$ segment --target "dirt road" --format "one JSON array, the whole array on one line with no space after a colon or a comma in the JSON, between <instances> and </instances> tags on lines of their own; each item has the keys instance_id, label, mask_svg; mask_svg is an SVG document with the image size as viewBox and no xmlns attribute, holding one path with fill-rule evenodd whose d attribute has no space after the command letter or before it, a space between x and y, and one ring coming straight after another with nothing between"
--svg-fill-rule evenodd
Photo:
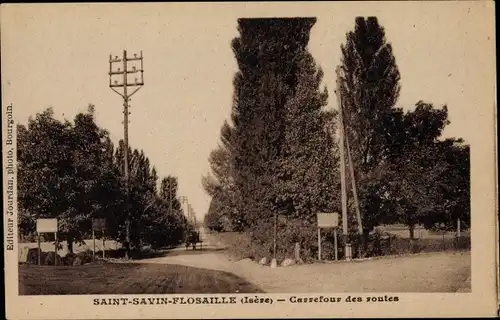
<instances>
[{"instance_id":1,"label":"dirt road","mask_svg":"<svg viewBox=\"0 0 500 320\"><path fill-rule=\"evenodd\" d=\"M136 263L149 263L172 264L230 272L251 282L266 292L273 293L325 292L470 292L470 274L471 260L469 252L452 252L421 254L412 256L392 257L356 262L343 262L322 263L284 267L273 269L259 265L247 259L235 262L229 260L225 254L212 245L204 245L204 251L193 252L179 249L164 257L141 260Z\"/></svg>"}]
</instances>

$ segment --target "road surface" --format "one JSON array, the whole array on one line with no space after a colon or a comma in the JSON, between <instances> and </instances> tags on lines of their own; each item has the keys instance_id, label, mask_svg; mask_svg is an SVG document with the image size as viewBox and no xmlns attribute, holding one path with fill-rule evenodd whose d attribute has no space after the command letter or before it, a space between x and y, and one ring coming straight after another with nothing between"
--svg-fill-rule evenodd
<instances>
[{"instance_id":1,"label":"road surface","mask_svg":"<svg viewBox=\"0 0 500 320\"><path fill-rule=\"evenodd\" d=\"M152 263L181 265L229 272L245 279L268 293L329 292L470 292L470 271L471 263L470 252L449 252L420 254L412 256L391 257L355 262L338 262L301 265L272 269L266 266L261 266L248 259L237 261L231 261L220 248L210 242L209 236L202 232L203 246L204 250L195 252L183 249L176 249L164 257L139 260L135 263Z\"/></svg>"}]
</instances>

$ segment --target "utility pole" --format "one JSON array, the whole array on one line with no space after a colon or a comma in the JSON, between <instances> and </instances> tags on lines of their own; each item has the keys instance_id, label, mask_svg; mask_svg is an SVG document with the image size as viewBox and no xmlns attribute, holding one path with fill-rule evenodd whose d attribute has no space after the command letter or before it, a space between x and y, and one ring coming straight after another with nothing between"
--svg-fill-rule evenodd
<instances>
[{"instance_id":1,"label":"utility pole","mask_svg":"<svg viewBox=\"0 0 500 320\"><path fill-rule=\"evenodd\" d=\"M129 165L128 152L129 144L128 142L129 108L130 97L138 91L144 85L143 72L143 60L142 51L140 52L140 56L134 53L133 57L127 57L127 51L124 49L122 59L115 55L115 58L109 57L109 87L123 98L124 130L124 172L126 195L125 204L126 208L126 239L125 243L126 251L126 258L129 259L130 243L130 233L129 186ZM128 74L140 73L140 80L136 77L133 82L128 82ZM115 71L114 64L122 62L123 70L118 67ZM115 80L118 76L122 76L122 81L120 84L119 80ZM129 87L135 88L129 95L128 90ZM131 71L128 67L130 61L132 65ZM123 88L122 92L118 89L114 88ZM140 63L140 69L136 64Z\"/></svg>"},{"instance_id":2,"label":"utility pole","mask_svg":"<svg viewBox=\"0 0 500 320\"><path fill-rule=\"evenodd\" d=\"M351 184L355 206L357 222L358 222L358 231L360 239L363 240L363 230L361 214L360 210L355 176L353 163L351 153L349 142L349 138L345 131L345 126L343 114L343 108L341 96L342 82L341 84L340 76L341 68L337 66L337 94L339 105L339 114L341 131L340 135L342 140L340 150L341 148L341 155L344 151L344 140L347 149L348 165L350 173L351 180ZM342 165L341 172L344 171L342 181L344 186L345 180L345 164L340 164ZM364 243L362 243L359 252L362 257L362 248ZM343 194L344 196L345 190L345 185ZM342 156L342 160L344 160L344 157Z\"/></svg>"},{"instance_id":3,"label":"utility pole","mask_svg":"<svg viewBox=\"0 0 500 320\"><path fill-rule=\"evenodd\" d=\"M345 138L348 156L348 166L350 170L351 182L354 200L357 220L358 222L358 230L359 236L361 240L361 246L359 249L360 257L363 256L363 252L362 254L364 244L363 231L362 221L357 192L356 180L355 179L353 164L351 154L348 135L346 133Z\"/></svg>"},{"instance_id":4,"label":"utility pole","mask_svg":"<svg viewBox=\"0 0 500 320\"><path fill-rule=\"evenodd\" d=\"M347 201L347 197L345 183L345 155L344 148L345 144L344 139L344 135L343 110L341 99L341 95L340 88L341 90L340 79L340 69L339 65L336 69L337 78L336 85L336 94L338 103L339 111L339 126L340 132L339 136L340 162L341 193L342 213L343 234L344 248L344 255L346 260L350 260L350 245L348 242L348 234Z\"/></svg>"}]
</instances>

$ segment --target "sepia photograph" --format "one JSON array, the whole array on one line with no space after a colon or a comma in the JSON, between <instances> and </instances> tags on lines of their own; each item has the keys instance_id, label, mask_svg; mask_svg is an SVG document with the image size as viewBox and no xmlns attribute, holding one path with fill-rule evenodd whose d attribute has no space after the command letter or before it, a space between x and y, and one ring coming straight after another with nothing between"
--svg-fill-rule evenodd
<instances>
[{"instance_id":1,"label":"sepia photograph","mask_svg":"<svg viewBox=\"0 0 500 320\"><path fill-rule=\"evenodd\" d=\"M211 308L190 316L213 318L227 315L218 309L247 307L238 317L255 317L255 303L270 316L300 316L296 308L320 309L308 315L358 316L348 308L403 308L412 303L405 293L434 302L428 311L422 299L413 308L425 316L461 315L462 311L478 305L478 315L497 314L496 236L498 232L496 213L494 4L489 2L423 2L417 3L314 3L272 4L256 3L46 4L2 5L2 88L4 176L4 250L6 257L6 295L11 301L12 318L70 317L68 312L54 309L64 301L80 306L73 318L172 318L168 308ZM20 312L23 300L35 309Z\"/></svg>"}]
</instances>

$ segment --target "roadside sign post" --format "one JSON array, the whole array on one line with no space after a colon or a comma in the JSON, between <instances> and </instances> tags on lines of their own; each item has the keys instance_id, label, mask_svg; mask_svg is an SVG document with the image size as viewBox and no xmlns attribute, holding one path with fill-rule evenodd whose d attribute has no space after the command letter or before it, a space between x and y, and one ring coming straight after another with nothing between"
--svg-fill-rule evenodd
<instances>
[{"instance_id":1,"label":"roadside sign post","mask_svg":"<svg viewBox=\"0 0 500 320\"><path fill-rule=\"evenodd\" d=\"M337 233L337 228L334 228L334 241L335 255L335 259L337 262L338 258L338 250Z\"/></svg>"},{"instance_id":2,"label":"roadside sign post","mask_svg":"<svg viewBox=\"0 0 500 320\"><path fill-rule=\"evenodd\" d=\"M92 227L93 247L93 259L95 259L96 244L95 235L95 231L99 231L101 232L102 240L102 249L103 253L102 254L104 260L105 256L105 246L104 231L106 227L106 220L102 218L94 218L96 219L92 219Z\"/></svg>"},{"instance_id":3,"label":"roadside sign post","mask_svg":"<svg viewBox=\"0 0 500 320\"><path fill-rule=\"evenodd\" d=\"M95 240L95 233L94 229L92 229L92 233L93 245L93 261L95 258L95 249L96 245Z\"/></svg>"},{"instance_id":4,"label":"roadside sign post","mask_svg":"<svg viewBox=\"0 0 500 320\"><path fill-rule=\"evenodd\" d=\"M41 234L44 233L54 233L55 243L55 249L54 247L55 256L54 265L57 265L57 238L58 224L58 220L56 219L37 219L36 225L36 229L38 237L38 265L41 265Z\"/></svg>"},{"instance_id":5,"label":"roadside sign post","mask_svg":"<svg viewBox=\"0 0 500 320\"><path fill-rule=\"evenodd\" d=\"M40 234L41 233L37 232L37 236L38 250L38 265L41 265L41 251Z\"/></svg>"},{"instance_id":6,"label":"roadside sign post","mask_svg":"<svg viewBox=\"0 0 500 320\"><path fill-rule=\"evenodd\" d=\"M322 258L321 241L321 228L334 228L335 237L334 241L335 247L335 259L338 260L337 237L337 232L338 222L339 216L337 212L332 213L317 213L318 235L318 259L320 262Z\"/></svg>"},{"instance_id":7,"label":"roadside sign post","mask_svg":"<svg viewBox=\"0 0 500 320\"><path fill-rule=\"evenodd\" d=\"M58 245L57 232L54 233L55 237L55 243L54 241L55 248L54 253L55 251L54 261L54 265L57 266L57 249Z\"/></svg>"},{"instance_id":8,"label":"roadside sign post","mask_svg":"<svg viewBox=\"0 0 500 320\"><path fill-rule=\"evenodd\" d=\"M321 250L321 228L319 227L317 228L318 236L318 260L321 261L321 255L322 257Z\"/></svg>"},{"instance_id":9,"label":"roadside sign post","mask_svg":"<svg viewBox=\"0 0 500 320\"><path fill-rule=\"evenodd\" d=\"M102 240L102 248L103 260L105 257L105 237L104 232L105 228L103 229Z\"/></svg>"}]
</instances>

